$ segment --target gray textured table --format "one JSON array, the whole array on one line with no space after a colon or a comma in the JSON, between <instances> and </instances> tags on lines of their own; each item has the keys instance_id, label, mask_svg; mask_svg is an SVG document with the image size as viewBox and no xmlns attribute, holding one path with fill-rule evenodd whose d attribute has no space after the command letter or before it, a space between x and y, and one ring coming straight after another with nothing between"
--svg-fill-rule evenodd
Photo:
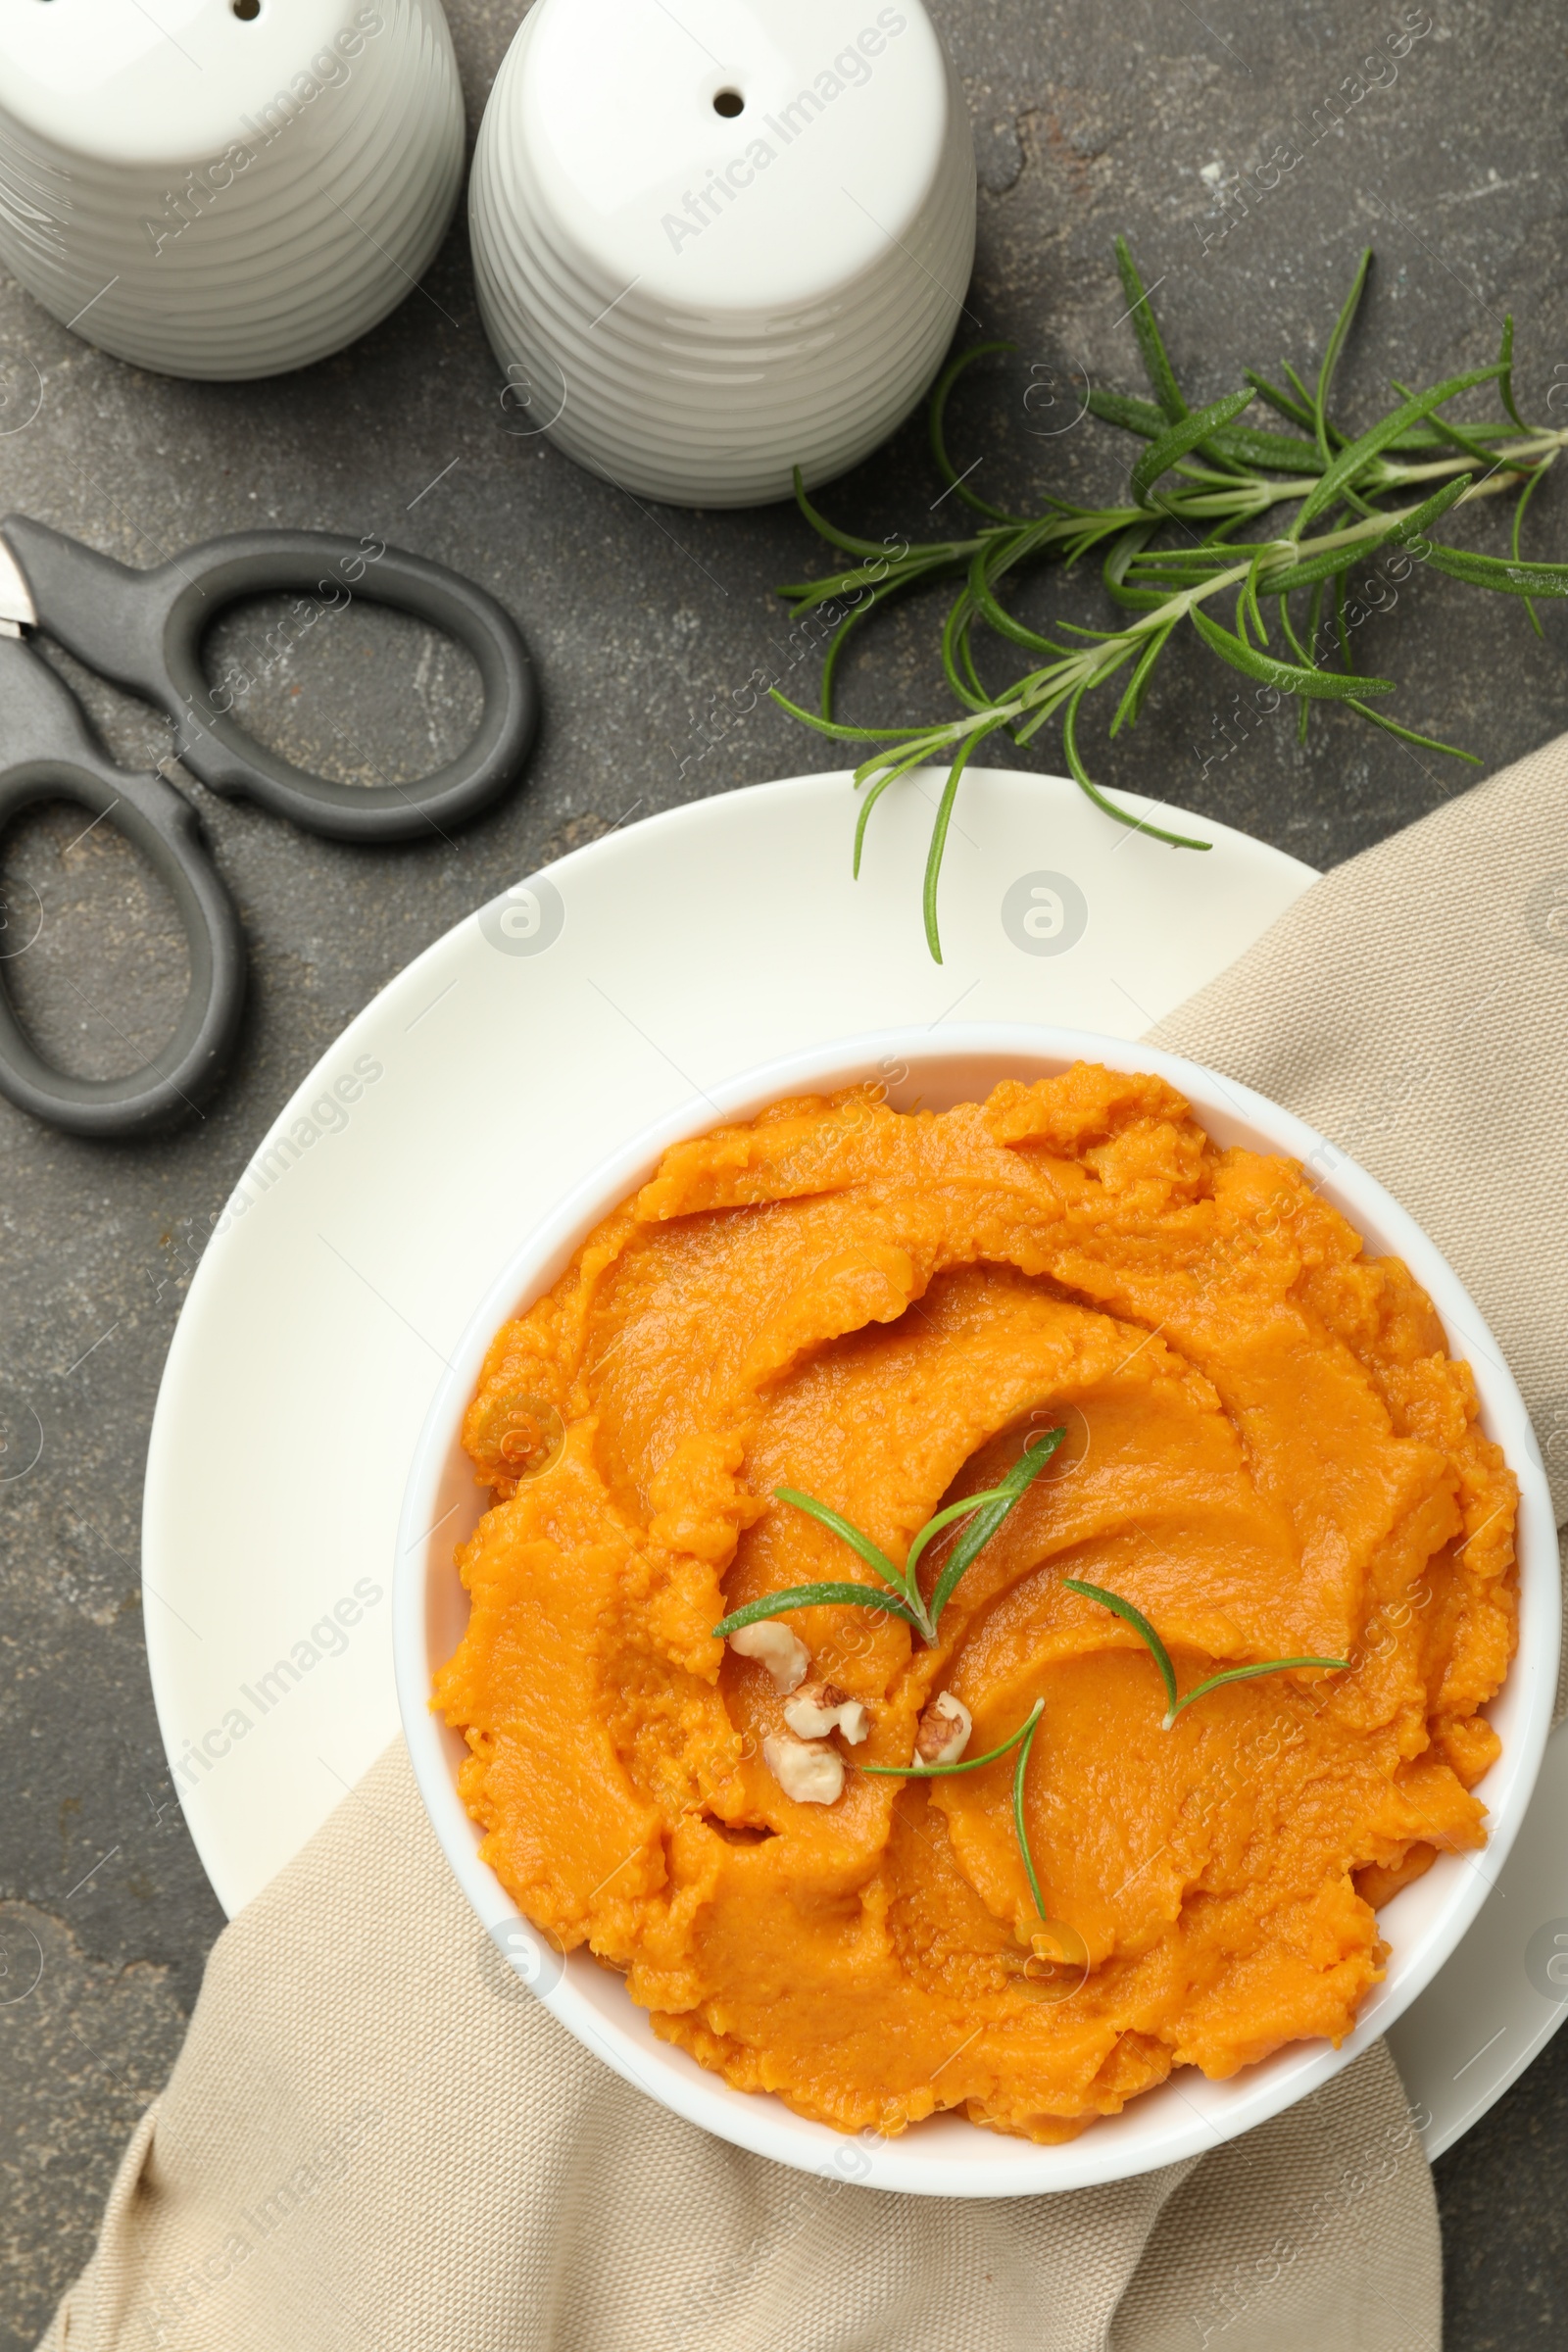
<instances>
[{"instance_id":1,"label":"gray textured table","mask_svg":"<svg viewBox=\"0 0 1568 2352\"><path fill-rule=\"evenodd\" d=\"M393 972L480 900L618 817L836 760L770 706L738 716L733 697L782 630L770 584L818 567L818 546L789 509L738 514L649 512L509 428L477 318L461 221L419 291L360 346L303 374L251 386L193 386L138 374L65 332L0 277L0 387L42 381L36 416L0 409L0 499L137 564L217 531L271 521L385 535L474 572L515 612L538 657L549 707L525 788L455 845L366 852L329 846L185 783L242 910L254 953L254 988L238 1067L204 1121L158 1145L97 1149L59 1138L1 1104L5 1429L43 1425L44 1453L29 1475L3 1483L5 1706L0 1721L0 1932L36 1934L47 1963L35 1996L0 2009L1 2347L26 2346L83 2257L120 2144L175 2053L220 1919L167 1779L146 1675L137 1564L140 1476L161 1362L203 1238L261 1130L338 1029ZM1118 227L1134 240L1191 394L1208 399L1284 355L1314 364L1363 243L1378 249L1374 301L1343 372L1349 405L1492 358L1502 312L1517 316L1522 402L1540 416L1568 373L1568 294L1558 280L1568 56L1552 0L1430 0L1430 9L1301 0L1280 7L940 0L973 113L983 184L972 311L986 332L1142 391L1108 249ZM1191 646L1175 649L1139 733L1098 754L1103 780L1166 794L1327 865L1414 818L1474 775L1332 715L1300 751L1287 716L1234 724L1231 678ZM8 968L19 1002L49 1051L90 1075L131 1066L167 1035L185 970L171 907L113 833L59 809L18 826L5 847L7 895L31 882L49 911L37 946ZM1560 2039L1440 2168L1453 2352L1568 2341L1568 2039ZM466 662L409 624L362 619L358 608L273 667L247 716L297 759L350 775L414 775L462 739L474 705ZM1401 681L1399 715L1451 734L1495 766L1568 721L1567 615L1548 608L1540 646L1516 604L1414 577L1394 615L1368 623L1370 659ZM1004 390L956 413L955 437L999 486L1115 479L1108 436L1094 427L1031 444ZM891 621L847 679L851 707L870 719L943 710L928 617ZM919 516L935 494L917 423L824 503L877 532ZM472 126L518 13L485 0L458 0L452 14ZM139 766L167 758L168 732L140 708L88 685L84 695L117 758ZM1568 554L1560 490L1545 488L1533 511L1539 552ZM1402 27L1418 27L1390 85L1352 97L1366 56L1388 56ZM1099 617L1098 591L1054 582L1040 596L1071 618ZM281 1474L233 1430L235 1484ZM1302 159L1258 196L1282 143ZM1474 544L1502 545L1495 514L1477 524Z\"/></svg>"}]
</instances>

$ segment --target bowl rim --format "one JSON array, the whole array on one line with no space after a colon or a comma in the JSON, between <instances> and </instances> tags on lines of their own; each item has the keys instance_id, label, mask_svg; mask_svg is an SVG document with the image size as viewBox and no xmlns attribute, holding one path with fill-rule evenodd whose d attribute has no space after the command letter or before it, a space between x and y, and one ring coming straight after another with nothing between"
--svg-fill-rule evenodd
<instances>
[{"instance_id":1,"label":"bowl rim","mask_svg":"<svg viewBox=\"0 0 1568 2352\"><path fill-rule=\"evenodd\" d=\"M543 2003L594 2054L671 2112L739 2147L805 2171L905 2193L990 2197L1048 2193L1112 2182L1204 2152L1264 2122L1334 2078L1385 2033L1447 1960L1489 1894L1527 1810L1551 1723L1561 1627L1561 1592L1554 1517L1539 1448L1521 1395L1480 1311L1438 1248L1375 1178L1296 1114L1215 1070L1150 1045L1053 1025L993 1023L891 1028L844 1036L742 1071L693 1096L632 1136L529 1229L472 1310L436 1389L412 1460L395 1544L392 1631L400 1714L416 1781L437 1840L478 1919ZM1519 1483L1519 1647L1490 1714L1507 1719L1503 1752L1477 1786L1489 1806L1489 1841L1478 1857L1447 1855L1381 1910L1422 1924L1405 1951L1396 1939L1386 1978L1364 2000L1353 2031L1339 2047L1300 2041L1223 2082L1187 2070L1071 2140L1052 2147L980 2131L960 2116L934 2118L901 2138L844 2134L796 2115L774 2097L737 2090L675 2045L659 2041L618 1980L582 1947L564 1959L547 1948L477 1852L480 1834L460 1801L453 1769L464 1747L430 1708L431 1610L440 1595L453 1606L452 1544L435 1540L458 1504L438 1515L436 1504L464 1477L474 1523L484 1505L456 1439L486 1349L500 1324L556 1281L586 1233L646 1178L671 1144L746 1117L789 1094L825 1093L892 1071L992 1062L1032 1080L1079 1060L1160 1076L1182 1093L1214 1140L1266 1146L1305 1164L1324 1195L1380 1254L1398 1254L1434 1301L1451 1351L1471 1362L1487 1433L1501 1445ZM981 1081L971 1079L948 1100L974 1100ZM895 1107L913 1075L889 1087Z\"/></svg>"}]
</instances>

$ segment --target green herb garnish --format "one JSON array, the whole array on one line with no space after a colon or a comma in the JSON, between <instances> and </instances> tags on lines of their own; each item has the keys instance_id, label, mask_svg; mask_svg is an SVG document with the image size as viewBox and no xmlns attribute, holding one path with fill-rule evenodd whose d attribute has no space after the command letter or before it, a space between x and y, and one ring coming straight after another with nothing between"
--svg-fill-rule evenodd
<instances>
[{"instance_id":1,"label":"green herb garnish","mask_svg":"<svg viewBox=\"0 0 1568 2352\"><path fill-rule=\"evenodd\" d=\"M1030 1438L1017 1463L998 1487L967 1497L937 1512L914 1536L902 1571L874 1542L851 1522L815 1498L788 1486L774 1490L775 1497L806 1513L843 1540L866 1562L885 1589L885 1593L853 1583L818 1583L770 1593L725 1617L711 1632L720 1640L748 1625L806 1606L844 1604L868 1606L901 1618L929 1645L936 1642L942 1610L962 1575L998 1530L1066 1436L1064 1426ZM938 1576L928 1603L921 1594L916 1577L920 1558L933 1539L956 1520L972 1513L971 1523L956 1540Z\"/></svg>"},{"instance_id":2,"label":"green herb garnish","mask_svg":"<svg viewBox=\"0 0 1568 2352\"><path fill-rule=\"evenodd\" d=\"M1150 1620L1125 1598L1101 1587L1064 1577L1063 1588L1090 1598L1131 1625L1147 1644L1162 1679L1167 1697L1167 1708L1160 1728L1170 1731L1179 1712L1220 1686L1292 1668L1310 1667L1343 1671L1348 1670L1348 1659L1312 1656L1284 1657L1239 1667L1213 1675L1180 1697L1174 1667L1164 1643Z\"/></svg>"},{"instance_id":3,"label":"green herb garnish","mask_svg":"<svg viewBox=\"0 0 1568 2352\"><path fill-rule=\"evenodd\" d=\"M870 810L887 787L927 762L948 765L925 870L923 909L929 952L941 962L936 891L957 788L967 762L994 732L1023 744L1059 713L1065 761L1081 790L1111 818L1180 849L1210 847L1118 808L1092 780L1078 747L1078 714L1085 696L1133 664L1108 733L1137 721L1159 655L1184 619L1215 656L1250 679L1298 698L1301 738L1314 701L1336 701L1407 744L1472 760L1474 756L1396 723L1370 708L1395 682L1356 673L1346 605L1347 573L1368 557L1399 550L1473 587L1521 596L1540 635L1531 598L1568 595L1568 564L1522 563L1518 539L1525 507L1568 431L1524 426L1512 393L1512 318L1505 319L1498 359L1409 396L1355 437L1329 415L1333 376L1366 284L1372 251L1365 251L1311 389L1288 367L1289 390L1248 368L1245 388L1190 413L1125 240L1116 239L1118 268L1154 402L1091 389L1088 411L1150 444L1130 474L1130 504L1089 509L1046 493L1043 515L1014 517L977 494L947 453L944 417L956 382L977 360L1012 346L992 342L958 355L938 377L930 402L931 452L948 490L983 519L972 536L888 549L839 530L812 506L796 469L797 503L819 536L857 561L846 570L780 589L798 614L851 599L825 652L819 712L808 711L772 689L783 709L833 739L878 747L856 771L856 788L866 788L855 838L857 875ZM866 728L833 718L834 676L849 631L906 587L961 577L941 636L943 669L964 715L922 727ZM1065 644L1023 625L1002 601L1006 575L1043 557L1077 560L1102 550L1102 581L1115 603L1140 616L1113 632L1057 627L1083 644ZM1433 542L1428 531L1450 507L1517 490L1509 562ZM973 640L978 621L1038 662L999 694L981 679ZM1495 381L1507 420L1458 425L1438 414L1460 393ZM1240 419L1259 399L1296 430L1265 430ZM1233 537L1288 506L1296 514L1272 536ZM1288 657L1270 652L1263 601L1272 601ZM1202 608L1233 596L1231 627ZM1290 604L1305 595L1304 643ZM1337 667L1319 659L1319 638L1341 657ZM1332 589L1332 630L1322 614Z\"/></svg>"},{"instance_id":4,"label":"green herb garnish","mask_svg":"<svg viewBox=\"0 0 1568 2352\"><path fill-rule=\"evenodd\" d=\"M1031 1749L1044 1702L1038 1700L1019 1748L1013 1779L1012 1805L1015 1834L1038 1914L1044 1923L1050 1925L1028 1839L1024 1816L1024 1784Z\"/></svg>"},{"instance_id":5,"label":"green herb garnish","mask_svg":"<svg viewBox=\"0 0 1568 2352\"><path fill-rule=\"evenodd\" d=\"M1066 1438L1065 1426L1032 1436L1012 1470L998 1487L963 1498L932 1515L911 1541L903 1571L860 1529L815 1498L788 1486L775 1489L775 1497L808 1514L846 1542L877 1576L887 1595L858 1584L822 1583L772 1593L725 1617L712 1631L715 1639L800 1606L845 1603L872 1607L902 1618L928 1645L936 1642L941 1614L957 1583ZM1049 1930L1056 1927L1047 1916L1025 1828L1023 1804L1025 1775L1044 1701L1037 1699L1026 1721L1000 1745L982 1756L946 1765L858 1766L871 1775L924 1779L982 1769L1019 1746L1011 1795L1015 1832L1039 1916ZM921 1594L917 1579L919 1561L934 1538L965 1515L970 1519L940 1570L928 1603Z\"/></svg>"},{"instance_id":6,"label":"green herb garnish","mask_svg":"<svg viewBox=\"0 0 1568 2352\"><path fill-rule=\"evenodd\" d=\"M1004 1741L983 1755L947 1764L893 1766L858 1765L858 1770L869 1775L923 1779L970 1772L992 1764L1017 1745L1018 1751L1012 1782L1012 1810L1015 1835L1038 1914L1047 1929L1059 1930L1059 1924L1049 1920L1030 1846L1024 1816L1024 1788L1030 1753L1045 1704L1037 1697L1027 1718Z\"/></svg>"}]
</instances>

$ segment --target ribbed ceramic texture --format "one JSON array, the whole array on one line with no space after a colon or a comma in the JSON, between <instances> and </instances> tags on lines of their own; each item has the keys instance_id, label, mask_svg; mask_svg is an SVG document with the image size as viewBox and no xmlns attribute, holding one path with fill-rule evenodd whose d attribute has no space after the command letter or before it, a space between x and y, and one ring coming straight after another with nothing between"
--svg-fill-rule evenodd
<instances>
[{"instance_id":1,"label":"ribbed ceramic texture","mask_svg":"<svg viewBox=\"0 0 1568 2352\"><path fill-rule=\"evenodd\" d=\"M538 0L502 66L481 126L470 186L470 229L481 315L510 384L514 428L543 430L574 460L643 496L697 506L738 506L788 497L797 464L809 485L845 470L887 436L921 397L953 334L973 260L976 185L967 111L953 69L921 9L906 0L867 23L901 22L855 84L785 147L775 116L758 99L734 122L712 113L713 92L747 87L750 59L810 91L838 42L853 47L858 17L781 8L775 0L709 0L671 28L647 106L668 109L668 165L622 201L596 202L592 171L539 130L560 121L565 84L588 73L596 37L609 57L622 0ZM774 149L767 205L748 189L688 240L679 199L756 136ZM604 154L631 134L651 144L636 75L612 69L596 77ZM781 246L777 212L787 199L800 233ZM876 160L899 158L886 209Z\"/></svg>"},{"instance_id":2,"label":"ribbed ceramic texture","mask_svg":"<svg viewBox=\"0 0 1568 2352\"><path fill-rule=\"evenodd\" d=\"M0 0L0 259L54 317L120 358L172 376L244 379L297 368L336 351L368 330L408 295L435 253L457 200L463 165L463 106L449 28L439 0L265 0L257 20L238 20L228 0L188 0L186 24L165 9L172 35L103 70L88 64L99 0L51 0L52 33L74 13L82 17L79 100L58 59L40 58L35 33L40 0Z\"/></svg>"}]
</instances>

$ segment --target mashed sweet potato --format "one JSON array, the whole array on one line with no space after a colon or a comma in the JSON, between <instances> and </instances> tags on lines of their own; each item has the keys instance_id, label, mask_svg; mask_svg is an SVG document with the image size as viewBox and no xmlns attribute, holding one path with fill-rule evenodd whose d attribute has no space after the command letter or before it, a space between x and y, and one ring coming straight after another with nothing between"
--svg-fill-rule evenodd
<instances>
[{"instance_id":1,"label":"mashed sweet potato","mask_svg":"<svg viewBox=\"0 0 1568 2352\"><path fill-rule=\"evenodd\" d=\"M597 1229L553 1290L495 1338L464 1435L494 1502L460 1557L472 1618L435 1696L471 1747L462 1785L490 1863L523 1911L564 1948L587 1942L667 2038L727 2079L844 2130L901 2130L940 2109L1041 2141L1062 2139L1186 2065L1221 2078L1300 2037L1344 2037L1385 1958L1374 1908L1445 1849L1480 1846L1485 1809L1469 1791L1498 1750L1482 1709L1502 1682L1515 1641L1514 1479L1477 1425L1473 1381L1403 1264L1373 1260L1293 1162L1215 1147L1165 1082L1084 1065L936 1115L896 1113L862 1093L795 1101L670 1150L654 1179ZM750 1599L809 1581L874 1581L842 1541L772 1494L786 1483L842 1512L897 1560L941 1504L997 1483L1034 1430L1061 1425L1068 1439L957 1586L931 1648L890 1615L852 1605L800 1607L786 1619L822 1675L870 1710L834 1803L791 1800L762 1757L784 1704L763 1661L735 1654L710 1629ZM908 1763L922 1707L947 1690L971 1710L978 1756L1045 1703L1025 1782L1026 1829L1054 1930L1043 1933L1011 1820L1012 1760L928 1782L863 1776L859 1763ZM1131 1599L1164 1636L1184 1690L1224 1667L1300 1653L1349 1659L1348 1671L1275 1673L1212 1691L1163 1729L1159 1676L1135 1629L1064 1589L1068 1575Z\"/></svg>"}]
</instances>

